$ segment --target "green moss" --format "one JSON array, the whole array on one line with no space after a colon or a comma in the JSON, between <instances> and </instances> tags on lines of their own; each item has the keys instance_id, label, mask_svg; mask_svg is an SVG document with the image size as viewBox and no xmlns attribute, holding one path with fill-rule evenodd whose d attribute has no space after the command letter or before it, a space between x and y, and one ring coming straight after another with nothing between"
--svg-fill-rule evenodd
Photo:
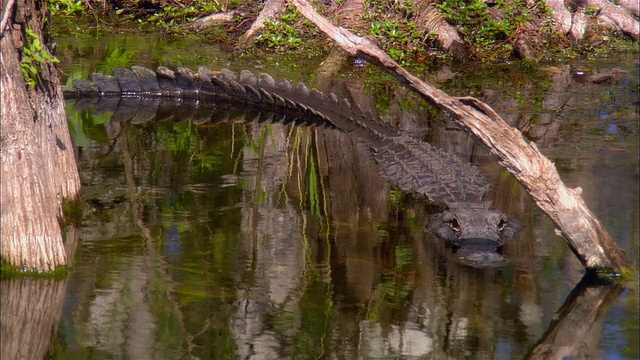
<instances>
[{"instance_id":1,"label":"green moss","mask_svg":"<svg viewBox=\"0 0 640 360\"><path fill-rule=\"evenodd\" d=\"M628 282L626 281L637 279L638 275L638 270L631 267L628 267L617 270L609 268L597 269L587 269L587 275L593 278L593 281L600 283L600 282L609 283L613 283Z\"/></svg>"},{"instance_id":2,"label":"green moss","mask_svg":"<svg viewBox=\"0 0 640 360\"><path fill-rule=\"evenodd\" d=\"M624 268L621 270L619 275L621 279L626 281L627 280L637 279L638 277L638 270L631 267L627 267L629 268Z\"/></svg>"},{"instance_id":3,"label":"green moss","mask_svg":"<svg viewBox=\"0 0 640 360\"><path fill-rule=\"evenodd\" d=\"M19 278L26 277L40 279L65 279L68 273L68 266L59 266L56 270L52 271L36 271L30 270L26 271L18 269L17 267L13 266L1 259L0 260L0 276L2 279L13 278Z\"/></svg>"},{"instance_id":4,"label":"green moss","mask_svg":"<svg viewBox=\"0 0 640 360\"><path fill-rule=\"evenodd\" d=\"M78 197L73 199L64 199L62 205L64 220L65 223L70 224L79 224L82 219L84 208L84 203Z\"/></svg>"}]
</instances>

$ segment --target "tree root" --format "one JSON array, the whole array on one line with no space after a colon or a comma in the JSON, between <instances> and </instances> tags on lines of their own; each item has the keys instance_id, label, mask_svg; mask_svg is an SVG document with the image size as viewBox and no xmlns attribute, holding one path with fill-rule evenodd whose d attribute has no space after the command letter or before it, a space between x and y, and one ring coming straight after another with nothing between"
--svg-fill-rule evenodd
<instances>
[{"instance_id":1,"label":"tree root","mask_svg":"<svg viewBox=\"0 0 640 360\"><path fill-rule=\"evenodd\" d=\"M437 44L442 50L450 54L455 58L459 60L463 60L467 59L469 55L468 51L459 35L458 31L445 20L440 11L436 2L432 0L420 0L414 3L417 10L416 15L413 19L416 29L425 34L425 39L429 33L435 33Z\"/></svg>"},{"instance_id":2,"label":"tree root","mask_svg":"<svg viewBox=\"0 0 640 360\"><path fill-rule=\"evenodd\" d=\"M228 24L234 22L236 16L240 13L236 11L229 11L231 12L218 13L212 14L202 18L196 20L190 23L183 26L183 29L198 32L210 27L214 27Z\"/></svg>"},{"instance_id":3,"label":"tree root","mask_svg":"<svg viewBox=\"0 0 640 360\"><path fill-rule=\"evenodd\" d=\"M241 50L250 46L252 41L261 31L265 26L265 22L268 20L277 20L278 17L283 11L285 0L267 0L262 10L250 28L239 39L236 49Z\"/></svg>"},{"instance_id":4,"label":"tree root","mask_svg":"<svg viewBox=\"0 0 640 360\"><path fill-rule=\"evenodd\" d=\"M575 40L583 40L589 28L593 26L591 23L599 24L609 30L620 31L634 40L639 40L639 22L633 17L639 14L638 6L640 5L639 0L624 0L624 6L617 6L610 2L605 0L588 0L571 4L576 9L573 13L567 8L563 0L546 0L547 5L553 10L552 16L554 20L559 28L559 32L569 36Z\"/></svg>"},{"instance_id":5,"label":"tree root","mask_svg":"<svg viewBox=\"0 0 640 360\"><path fill-rule=\"evenodd\" d=\"M599 23L605 27L617 31L621 31L626 35L637 41L639 40L639 24L637 20L632 17L628 10L613 4L605 0L587 0L587 4L601 9L597 17ZM637 10L640 3L636 0L635 3L635 9Z\"/></svg>"}]
</instances>

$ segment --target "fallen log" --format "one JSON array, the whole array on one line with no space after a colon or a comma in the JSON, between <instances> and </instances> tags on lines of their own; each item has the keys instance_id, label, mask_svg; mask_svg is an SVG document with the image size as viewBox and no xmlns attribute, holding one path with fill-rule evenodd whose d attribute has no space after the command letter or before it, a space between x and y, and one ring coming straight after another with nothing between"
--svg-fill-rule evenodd
<instances>
[{"instance_id":1,"label":"fallen log","mask_svg":"<svg viewBox=\"0 0 640 360\"><path fill-rule=\"evenodd\" d=\"M580 195L581 188L571 189L563 184L553 163L541 154L534 143L526 140L520 131L511 127L487 105L473 97L453 97L430 85L406 71L370 39L357 36L342 28L334 25L317 13L306 0L288 0L309 20L351 56L364 59L384 69L425 99L433 104L459 125L488 147L492 154L519 182L532 197L539 208L549 216L558 228L560 234L588 272L594 272L600 276L618 276L630 266L624 252L589 210Z\"/></svg>"}]
</instances>

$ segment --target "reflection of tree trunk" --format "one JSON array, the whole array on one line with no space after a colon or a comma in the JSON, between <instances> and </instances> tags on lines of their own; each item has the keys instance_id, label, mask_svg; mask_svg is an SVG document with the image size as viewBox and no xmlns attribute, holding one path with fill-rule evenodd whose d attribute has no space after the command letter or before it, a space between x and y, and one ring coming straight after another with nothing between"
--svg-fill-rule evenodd
<instances>
[{"instance_id":1,"label":"reflection of tree trunk","mask_svg":"<svg viewBox=\"0 0 640 360\"><path fill-rule=\"evenodd\" d=\"M296 210L296 204L305 202L281 198L283 193L279 191L288 178L298 186L291 186L292 197L304 199L302 192L306 190L305 184L300 184L306 173L301 166L297 167L293 164L307 159L297 159L295 150L287 154L287 147L296 147L290 141L301 128L288 132L289 128L280 124L269 125L269 131L264 125L250 124L247 139L256 144L256 148L248 147L243 148L243 170L242 177L248 189L244 194L247 198L243 203L241 232L240 255L246 261L251 280L245 285L241 285L237 294L236 310L230 321L230 327L236 341L239 358L277 358L279 354L291 352L280 338L277 330L269 327L267 318L270 314L278 321L289 321L278 318L280 309L286 309L286 313L297 313L296 306L303 290L302 281L307 259L303 223ZM299 329L292 327L286 331L286 337L293 337ZM304 149L306 141L302 139L299 146ZM242 278L238 280L239 284L245 284Z\"/></svg>"},{"instance_id":2,"label":"reflection of tree trunk","mask_svg":"<svg viewBox=\"0 0 640 360\"><path fill-rule=\"evenodd\" d=\"M149 274L154 273L159 274L164 286L167 290L165 296L170 303L175 317L180 327L180 332L183 338L189 357L193 358L192 354L195 347L193 343L193 336L190 335L185 323L183 314L178 301L175 297L175 284L168 272L168 266L157 248L156 241L153 236L151 229L145 224L143 217L143 206L141 202L136 183L134 173L134 160L129 148L127 133L126 128L121 133L119 140L123 158L125 175L127 182L132 214L133 219L141 231L142 235L146 241L146 249L149 255L146 261L151 261L152 263L145 263Z\"/></svg>"},{"instance_id":3,"label":"reflection of tree trunk","mask_svg":"<svg viewBox=\"0 0 640 360\"><path fill-rule=\"evenodd\" d=\"M47 2L32 0L18 0L14 7L8 6L11 1L2 1L2 12L14 9L14 13L7 13L10 20L0 40L1 49L2 97L1 115L2 123L2 179L1 186L2 226L0 256L8 263L21 269L37 271L48 271L68 263L58 218L62 216L62 199L76 197L81 188L64 111L64 104L57 71L51 62L36 60L36 56L48 54L41 16L48 8ZM21 60L31 59L38 75L30 75L35 84L35 89L27 85L21 69ZM42 50L36 50L35 41L40 43ZM23 49L30 49L34 54L24 54ZM25 33L28 28L37 38Z\"/></svg>"},{"instance_id":4,"label":"reflection of tree trunk","mask_svg":"<svg viewBox=\"0 0 640 360\"><path fill-rule=\"evenodd\" d=\"M609 308L618 298L624 288L618 285L589 285L588 275L585 275L582 281L575 287L561 308L557 311L551 324L541 339L530 351L526 358L531 359L562 359L568 357L583 358L587 355L596 358L600 357L592 351L599 348L600 321Z\"/></svg>"},{"instance_id":5,"label":"reflection of tree trunk","mask_svg":"<svg viewBox=\"0 0 640 360\"><path fill-rule=\"evenodd\" d=\"M568 91L570 87L578 85L570 79L569 66L565 66L561 72L554 73L552 76L552 84L543 101L543 106L547 111L539 115L538 121L528 123L522 128L522 132L532 139L538 144L545 148L553 144L554 141L558 141L558 133L560 126L559 118L567 105L572 99L575 90Z\"/></svg>"},{"instance_id":6,"label":"reflection of tree trunk","mask_svg":"<svg viewBox=\"0 0 640 360\"><path fill-rule=\"evenodd\" d=\"M49 350L57 328L65 295L67 280L50 280L17 278L15 279L3 279L0 283L0 300L2 310L0 359L43 359Z\"/></svg>"}]
</instances>

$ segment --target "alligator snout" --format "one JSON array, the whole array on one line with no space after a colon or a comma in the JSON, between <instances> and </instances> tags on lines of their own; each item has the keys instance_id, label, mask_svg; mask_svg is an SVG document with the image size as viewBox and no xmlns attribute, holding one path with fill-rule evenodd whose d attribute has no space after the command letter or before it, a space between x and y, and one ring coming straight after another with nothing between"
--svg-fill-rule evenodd
<instances>
[{"instance_id":1,"label":"alligator snout","mask_svg":"<svg viewBox=\"0 0 640 360\"><path fill-rule=\"evenodd\" d=\"M473 238L471 239L463 239L452 246L453 251L457 261L462 264L476 268L496 268L506 265L508 262L507 258L503 256L501 245L494 241L486 239Z\"/></svg>"}]
</instances>

